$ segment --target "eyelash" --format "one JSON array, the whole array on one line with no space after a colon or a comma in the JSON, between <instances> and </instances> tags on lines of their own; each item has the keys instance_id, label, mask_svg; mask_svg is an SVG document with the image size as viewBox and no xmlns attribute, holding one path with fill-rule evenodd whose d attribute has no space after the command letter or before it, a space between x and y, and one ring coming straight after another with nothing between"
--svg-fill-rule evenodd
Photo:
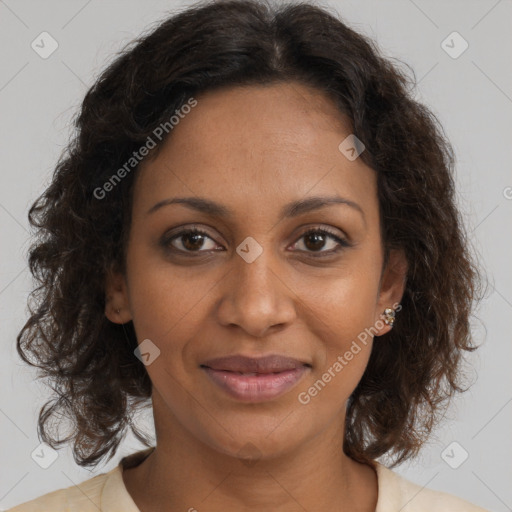
<instances>
[{"instance_id":1,"label":"eyelash","mask_svg":"<svg viewBox=\"0 0 512 512\"><path fill-rule=\"evenodd\" d=\"M316 253L313 251L302 251L316 258L331 256L344 248L352 246L351 244L344 239L336 235L325 228L314 227L310 228L300 235L294 245L301 239L313 233L324 235L336 241L339 245L334 249L327 251L321 251ZM164 247L174 253L178 252L183 254L204 253L215 252L218 250L200 251L184 251L170 246L171 242L183 236L196 234L203 235L208 238L213 239L208 233L198 228L192 228L183 230L175 234L171 237L164 237L162 241Z\"/></svg>"}]
</instances>

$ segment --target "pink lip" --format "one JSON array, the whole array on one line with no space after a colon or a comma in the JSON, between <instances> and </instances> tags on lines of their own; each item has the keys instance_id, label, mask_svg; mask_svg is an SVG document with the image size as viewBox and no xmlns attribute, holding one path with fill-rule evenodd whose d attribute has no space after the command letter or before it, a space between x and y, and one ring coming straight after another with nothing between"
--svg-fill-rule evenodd
<instances>
[{"instance_id":1,"label":"pink lip","mask_svg":"<svg viewBox=\"0 0 512 512\"><path fill-rule=\"evenodd\" d=\"M238 355L219 358L207 361L201 365L210 379L231 396L239 400L250 402L258 402L272 399L282 395L293 387L301 378L304 373L310 369L310 364L295 359L277 355L271 355L260 358L255 358Z\"/></svg>"},{"instance_id":2,"label":"pink lip","mask_svg":"<svg viewBox=\"0 0 512 512\"><path fill-rule=\"evenodd\" d=\"M294 386L308 369L305 365L301 367L276 373L258 374L244 374L222 370L216 370L206 367L203 368L212 381L225 390L228 394L237 399L249 402L256 402L268 400L275 398L283 394Z\"/></svg>"}]
</instances>

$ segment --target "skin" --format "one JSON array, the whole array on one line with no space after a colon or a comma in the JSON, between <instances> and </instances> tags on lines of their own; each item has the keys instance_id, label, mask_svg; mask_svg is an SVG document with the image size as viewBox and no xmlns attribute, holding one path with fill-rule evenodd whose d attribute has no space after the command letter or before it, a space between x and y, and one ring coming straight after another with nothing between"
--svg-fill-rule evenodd
<instances>
[{"instance_id":1,"label":"skin","mask_svg":"<svg viewBox=\"0 0 512 512\"><path fill-rule=\"evenodd\" d=\"M393 251L384 270L375 172L358 158L350 162L337 147L351 132L350 123L323 93L295 82L265 86L234 87L197 95L198 104L175 127L156 158L143 160L135 184L126 276L112 273L106 280L106 316L115 323L133 322L139 343L149 338L161 352L146 368L153 384L152 396L157 448L141 465L123 472L124 485L142 512L185 510L294 511L305 510L375 511L378 493L375 470L346 456L342 448L346 402L364 373L375 338L370 341L306 406L298 401L298 393L308 390L365 329L379 324L378 337L392 328L380 321L384 309L400 302L404 289L407 266L403 251ZM272 352L309 362L312 366L292 390L277 398L259 403L245 403L231 397L210 381L199 365L207 359L234 354L261 356ZM174 203L147 215L146 211L165 198L200 196L216 201L235 212L232 217L218 218ZM290 218L279 219L281 208L290 202L314 196L337 195L357 203L364 213L345 204L333 204ZM310 227L326 228L352 244L329 257L314 257L340 245L328 235L321 244L301 235ZM202 243L185 236L168 243L174 254L159 244L164 235L193 224L208 233ZM262 247L263 253L250 264L235 251L249 235Z\"/></svg>"}]
</instances>

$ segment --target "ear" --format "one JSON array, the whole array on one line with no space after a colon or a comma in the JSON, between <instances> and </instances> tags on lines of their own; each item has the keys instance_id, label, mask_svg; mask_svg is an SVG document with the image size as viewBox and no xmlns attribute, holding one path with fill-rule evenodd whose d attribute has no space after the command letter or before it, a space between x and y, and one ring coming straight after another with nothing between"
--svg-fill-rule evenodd
<instances>
[{"instance_id":1,"label":"ear","mask_svg":"<svg viewBox=\"0 0 512 512\"><path fill-rule=\"evenodd\" d=\"M131 312L129 304L127 288L125 276L120 272L116 272L111 269L107 273L105 281L105 294L106 298L105 309L105 315L111 322L121 324L126 323L132 319Z\"/></svg>"},{"instance_id":2,"label":"ear","mask_svg":"<svg viewBox=\"0 0 512 512\"><path fill-rule=\"evenodd\" d=\"M393 249L390 252L388 261L382 275L377 301L377 306L374 321L375 326L382 326L374 336L380 336L390 331L393 326L383 323L383 313L386 308L392 308L397 314L401 309L400 302L404 293L407 277L408 265L404 250L402 249ZM398 314L396 321L399 321Z\"/></svg>"}]
</instances>

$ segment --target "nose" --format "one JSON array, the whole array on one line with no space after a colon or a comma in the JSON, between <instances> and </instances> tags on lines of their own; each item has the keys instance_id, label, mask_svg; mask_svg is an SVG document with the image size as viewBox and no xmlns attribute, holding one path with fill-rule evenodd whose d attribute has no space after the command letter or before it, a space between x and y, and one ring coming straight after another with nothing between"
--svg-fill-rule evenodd
<instances>
[{"instance_id":1,"label":"nose","mask_svg":"<svg viewBox=\"0 0 512 512\"><path fill-rule=\"evenodd\" d=\"M218 320L223 326L238 326L249 334L255 337L262 337L268 334L269 330L284 326L291 323L296 316L295 294L286 282L286 276L282 266L277 258L273 256L270 250L263 250L259 256L251 262L236 254L233 259L232 268L220 285L222 291L220 304L217 310Z\"/></svg>"}]
</instances>

